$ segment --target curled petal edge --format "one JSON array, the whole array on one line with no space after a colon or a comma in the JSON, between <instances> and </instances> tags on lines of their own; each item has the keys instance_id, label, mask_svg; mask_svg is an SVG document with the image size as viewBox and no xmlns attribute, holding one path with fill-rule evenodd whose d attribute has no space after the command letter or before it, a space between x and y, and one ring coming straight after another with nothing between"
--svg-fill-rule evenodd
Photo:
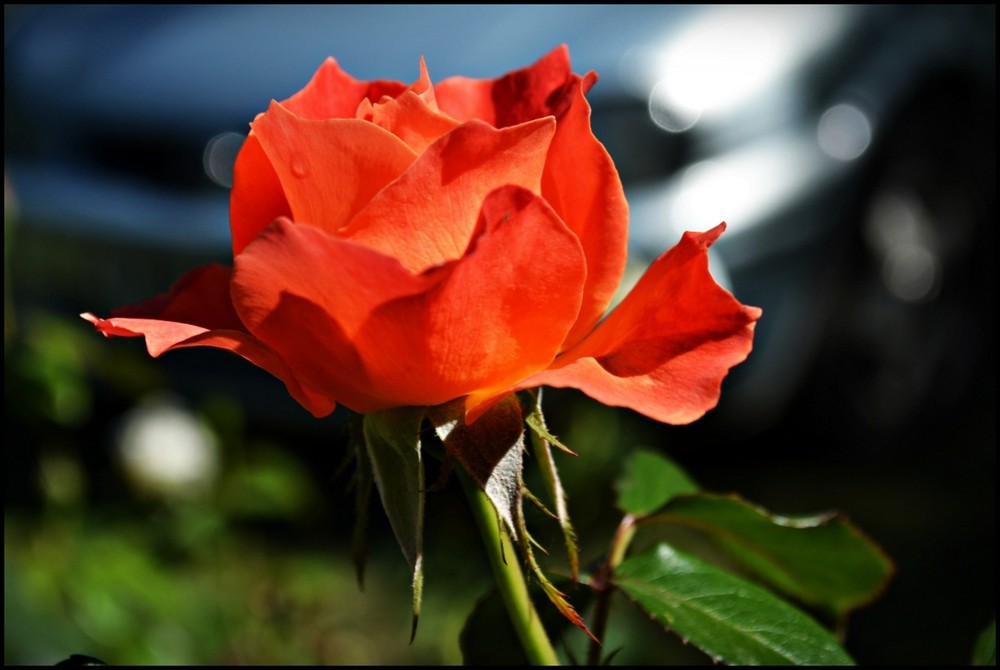
<instances>
[{"instance_id":1,"label":"curled petal edge","mask_svg":"<svg viewBox=\"0 0 1000 670\"><path fill-rule=\"evenodd\" d=\"M718 404L722 381L732 367L745 360L751 351L755 324L762 314L759 308L742 305L730 293L716 283L708 271L707 248L725 231L724 223L705 233L686 233L679 244L656 260L626 299L580 343L557 358L549 368L520 382L512 391L542 386L575 388L606 405L627 407L661 422L679 425L694 422ZM495 402L495 398L469 398L466 407L472 421Z\"/></svg>"},{"instance_id":2,"label":"curled petal edge","mask_svg":"<svg viewBox=\"0 0 1000 670\"><path fill-rule=\"evenodd\" d=\"M175 284L170 291L145 302L116 310L111 318L105 319L88 312L79 315L106 337L145 337L147 352L155 358L170 350L198 346L207 346L231 351L275 376L283 382L290 395L318 419L328 415L337 407L335 401L303 384L287 363L272 349L245 330L233 311L228 299L230 268L210 264L191 271Z\"/></svg>"}]
</instances>

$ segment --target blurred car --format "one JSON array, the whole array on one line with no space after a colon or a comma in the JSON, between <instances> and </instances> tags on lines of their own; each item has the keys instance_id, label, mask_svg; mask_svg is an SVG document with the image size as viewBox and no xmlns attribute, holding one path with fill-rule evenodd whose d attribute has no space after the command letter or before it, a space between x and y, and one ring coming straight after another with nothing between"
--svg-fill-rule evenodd
<instances>
[{"instance_id":1,"label":"blurred car","mask_svg":"<svg viewBox=\"0 0 1000 670\"><path fill-rule=\"evenodd\" d=\"M822 351L837 350L839 364L828 382L872 424L891 426L918 418L930 404L954 402L992 349L994 326L995 136L995 6L650 6L608 5L422 6L5 6L5 171L19 211L11 276L17 304L102 313L163 291L186 269L209 260L229 261L228 191L232 162L250 120L274 98L283 99L301 87L328 54L358 79L415 80L422 54L435 81L454 74L490 78L530 63L559 43L568 43L575 71L597 70L601 79L590 94L594 130L616 160L631 207L630 267L625 286L686 230L704 230L725 219L730 227L712 251L713 272L742 302L763 307L752 356L729 377L718 415L752 433L780 418L814 373ZM279 383L247 393L284 394Z\"/></svg>"}]
</instances>

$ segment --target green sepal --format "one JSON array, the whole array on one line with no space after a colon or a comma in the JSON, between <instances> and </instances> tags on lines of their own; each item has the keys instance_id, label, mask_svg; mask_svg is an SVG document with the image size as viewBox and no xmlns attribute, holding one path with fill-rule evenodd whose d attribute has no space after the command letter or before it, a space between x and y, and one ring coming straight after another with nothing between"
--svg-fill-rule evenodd
<instances>
[{"instance_id":1,"label":"green sepal","mask_svg":"<svg viewBox=\"0 0 1000 670\"><path fill-rule=\"evenodd\" d=\"M525 418L525 423L538 437L568 454L574 456L578 455L564 444L553 434L547 428L541 409L541 398L542 388L536 389L522 392L523 396L528 399L528 405L530 409Z\"/></svg>"},{"instance_id":2,"label":"green sepal","mask_svg":"<svg viewBox=\"0 0 1000 670\"><path fill-rule=\"evenodd\" d=\"M471 425L466 424L464 418L464 404L462 400L430 408L428 416L445 448L446 454L459 462L477 485L483 490L515 540L519 538L519 519L522 513L522 479L524 436L521 404L516 395L512 394L504 398Z\"/></svg>"},{"instance_id":3,"label":"green sepal","mask_svg":"<svg viewBox=\"0 0 1000 670\"><path fill-rule=\"evenodd\" d=\"M533 541L526 527L522 508L524 487L522 477L524 442L524 414L517 394L510 394L502 399L470 426L464 422L464 403L458 401L430 408L428 416L444 446L447 454L455 458L484 493L513 539L518 545L529 570L545 594L564 617L592 636L580 616L557 587L546 577L535 559L532 547Z\"/></svg>"},{"instance_id":4,"label":"green sepal","mask_svg":"<svg viewBox=\"0 0 1000 670\"><path fill-rule=\"evenodd\" d=\"M374 480L395 537L411 569L413 594L411 640L415 634L421 607L423 584L422 548L424 513L424 472L421 451L420 428L426 413L426 408L402 407L366 414L363 421L363 432Z\"/></svg>"},{"instance_id":5,"label":"green sepal","mask_svg":"<svg viewBox=\"0 0 1000 670\"><path fill-rule=\"evenodd\" d=\"M524 523L523 515L518 520L521 525L520 545L526 563L532 575L549 600L566 619L575 625L596 642L600 642L588 628L579 614L566 598L566 594L562 591L545 575L534 556L532 545L536 544L530 536ZM578 581L574 577L574 582Z\"/></svg>"},{"instance_id":6,"label":"green sepal","mask_svg":"<svg viewBox=\"0 0 1000 670\"><path fill-rule=\"evenodd\" d=\"M555 507L555 515L562 529L567 556L573 581L577 583L579 576L579 555L576 534L571 522L568 509L568 497L561 483L550 445L554 444L569 454L576 455L563 445L547 429L541 407L541 392L539 388L538 395L531 394L533 403L524 421L530 429L531 442L545 485L547 492Z\"/></svg>"}]
</instances>

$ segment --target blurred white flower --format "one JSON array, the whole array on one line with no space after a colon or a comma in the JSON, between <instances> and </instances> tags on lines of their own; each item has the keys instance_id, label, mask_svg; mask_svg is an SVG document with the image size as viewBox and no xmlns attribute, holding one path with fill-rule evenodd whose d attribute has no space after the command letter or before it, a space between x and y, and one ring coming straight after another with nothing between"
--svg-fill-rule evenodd
<instances>
[{"instance_id":1,"label":"blurred white flower","mask_svg":"<svg viewBox=\"0 0 1000 670\"><path fill-rule=\"evenodd\" d=\"M218 441L213 432L189 410L173 397L157 395L146 399L125 415L116 440L116 449L127 478L139 493L165 497L193 495L208 489L215 480L219 468Z\"/></svg>"}]
</instances>

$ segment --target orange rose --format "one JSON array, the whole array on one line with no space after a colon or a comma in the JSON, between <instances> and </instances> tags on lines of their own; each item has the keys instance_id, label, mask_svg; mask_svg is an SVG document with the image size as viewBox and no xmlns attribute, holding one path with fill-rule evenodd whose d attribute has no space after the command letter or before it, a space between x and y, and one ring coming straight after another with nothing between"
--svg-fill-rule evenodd
<instances>
[{"instance_id":1,"label":"orange rose","mask_svg":"<svg viewBox=\"0 0 1000 670\"><path fill-rule=\"evenodd\" d=\"M717 403L723 376L749 354L758 309L743 306L713 281L707 270L707 247L723 232L724 224L705 234L689 234L655 262L629 296L600 323L623 273L629 213L618 174L607 152L591 132L586 94L597 76L573 74L566 47L559 47L531 66L489 81L452 77L433 86L423 63L417 82L357 81L328 58L305 88L257 117L236 162L230 205L234 268L212 265L191 271L167 293L140 305L119 309L108 319L82 314L107 336L144 336L151 356L182 347L209 346L231 350L282 379L293 397L317 417L329 414L338 402L361 414L399 406L432 406L463 397L469 423L510 392L542 385L577 388L606 404L629 407L662 422L692 422Z\"/></svg>"}]
</instances>

